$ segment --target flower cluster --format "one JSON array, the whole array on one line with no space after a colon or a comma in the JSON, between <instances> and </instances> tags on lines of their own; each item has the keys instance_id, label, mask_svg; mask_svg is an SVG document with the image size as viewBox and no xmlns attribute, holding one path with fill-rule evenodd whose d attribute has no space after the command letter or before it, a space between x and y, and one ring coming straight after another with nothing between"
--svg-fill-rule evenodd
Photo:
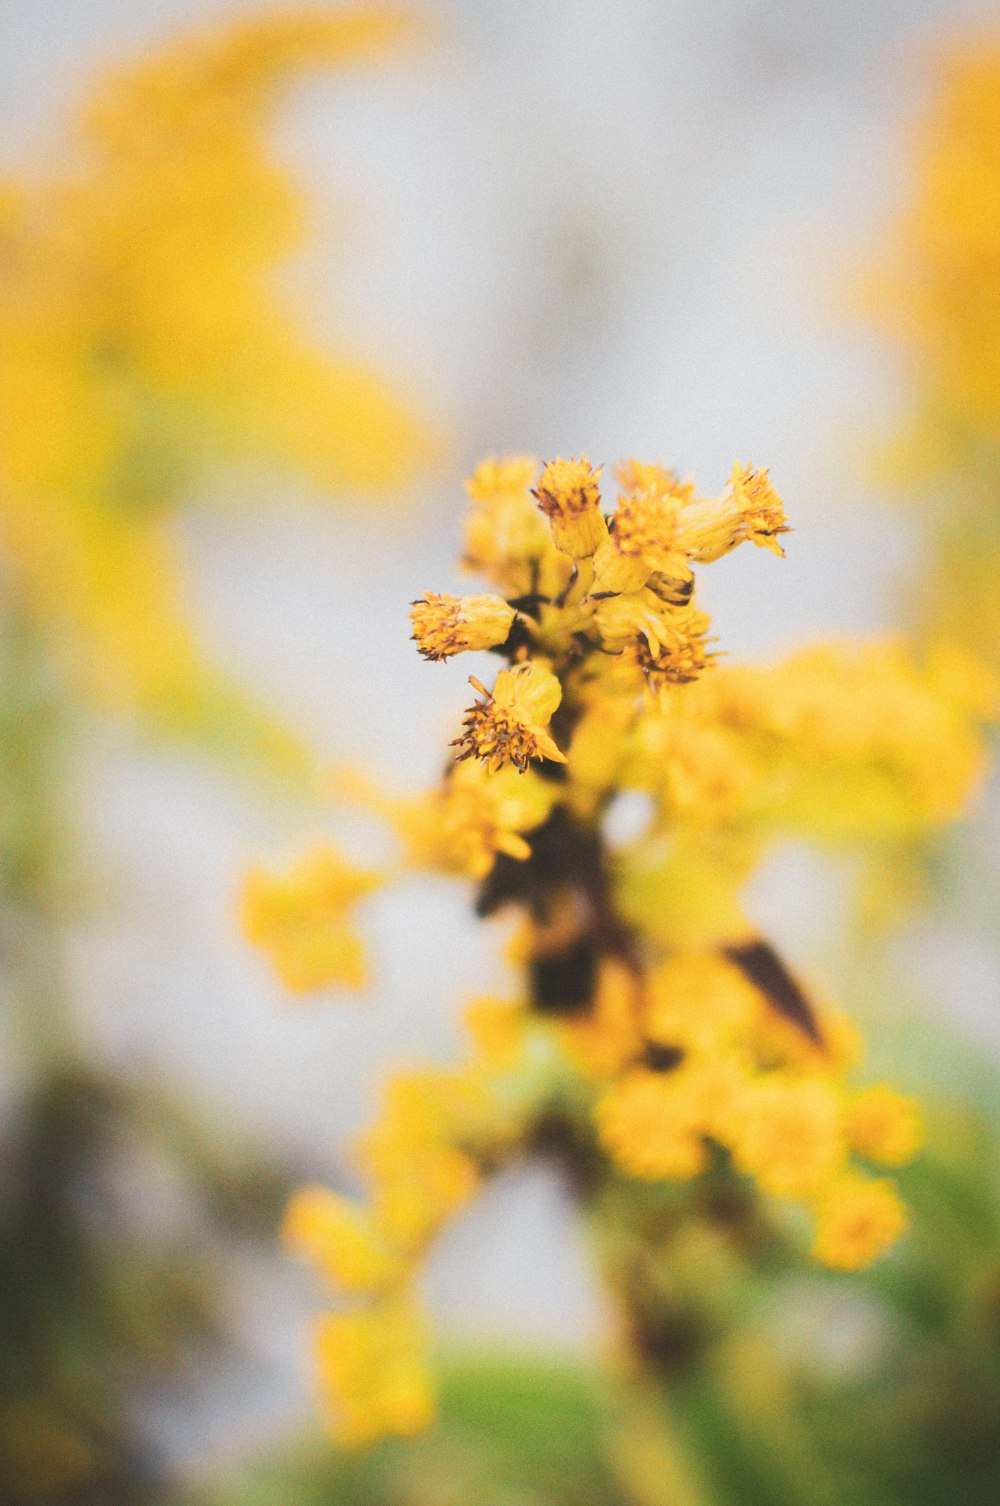
<instances>
[{"instance_id":1,"label":"flower cluster","mask_svg":"<svg viewBox=\"0 0 1000 1506\"><path fill-rule=\"evenodd\" d=\"M326 1411L345 1444L421 1427L433 1410L428 1338L414 1291L420 1260L437 1231L497 1169L531 1154L555 1158L586 1209L642 1207L638 1237L656 1240L654 1211L706 1182L730 1185L769 1209L794 1241L810 1226L812 1256L829 1267L856 1271L887 1250L906 1225L906 1210L885 1170L903 1165L920 1147L918 1109L888 1085L856 1087L852 1076L861 1048L851 1025L818 997L746 918L741 891L768 845L788 834L838 842L925 828L956 816L982 768L974 702L963 675L936 663L917 669L896 645L823 647L773 667L721 667L694 596L695 570L748 541L780 555L785 513L766 472L738 464L720 497L704 497L664 468L632 461L619 468L613 507L602 498L601 473L582 458L538 466L521 457L487 462L472 476L464 558L497 594L448 597L428 593L410 612L417 649L434 660L472 649L493 652L503 663L489 689L479 678L442 785L427 796L383 796L359 778L341 780L340 791L380 811L399 835L406 861L473 880L477 914L515 919L507 955L517 978L508 997L474 1000L464 1014L472 1046L462 1064L391 1078L382 1115L358 1147L359 1168L372 1190L366 1207L315 1187L299 1193L287 1215L287 1242L351 1300L322 1321L317 1351ZM623 795L637 800L641 818L627 841L616 835L615 811Z\"/></svg>"}]
</instances>

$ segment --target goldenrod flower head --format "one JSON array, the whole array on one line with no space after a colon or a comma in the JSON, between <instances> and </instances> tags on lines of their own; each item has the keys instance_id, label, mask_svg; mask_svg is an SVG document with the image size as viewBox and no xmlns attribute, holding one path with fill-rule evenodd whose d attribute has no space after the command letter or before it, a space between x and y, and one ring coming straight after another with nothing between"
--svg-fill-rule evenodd
<instances>
[{"instance_id":1,"label":"goldenrod flower head","mask_svg":"<svg viewBox=\"0 0 1000 1506\"><path fill-rule=\"evenodd\" d=\"M851 1173L838 1178L825 1192L817 1205L817 1230L812 1252L814 1257L823 1264L836 1269L857 1270L866 1266L899 1238L909 1222L906 1210L892 1184L886 1180L869 1180Z\"/></svg>"},{"instance_id":2,"label":"goldenrod flower head","mask_svg":"<svg viewBox=\"0 0 1000 1506\"><path fill-rule=\"evenodd\" d=\"M562 692L558 679L540 664L530 661L500 672L492 692L471 676L470 682L483 698L467 711L464 718L465 730L454 744L462 749L459 758L479 757L493 773L509 762L523 772L533 758L565 762L565 756L545 729L560 701Z\"/></svg>"},{"instance_id":3,"label":"goldenrod flower head","mask_svg":"<svg viewBox=\"0 0 1000 1506\"><path fill-rule=\"evenodd\" d=\"M625 493L651 493L673 498L680 502L690 502L696 493L692 481L681 481L677 473L656 463L649 463L633 458L621 462L615 469L616 478Z\"/></svg>"},{"instance_id":4,"label":"goldenrod flower head","mask_svg":"<svg viewBox=\"0 0 1000 1506\"><path fill-rule=\"evenodd\" d=\"M612 959L603 963L600 969L592 1008L581 1018L569 1017L560 1022L561 1044L567 1055L585 1077L601 1080L612 1077L643 1056L642 990L640 982L631 970L618 961Z\"/></svg>"},{"instance_id":5,"label":"goldenrod flower head","mask_svg":"<svg viewBox=\"0 0 1000 1506\"><path fill-rule=\"evenodd\" d=\"M733 467L726 493L719 499L693 502L682 514L681 540L695 561L705 563L714 562L746 540L780 555L785 552L777 540L779 535L789 531L782 502L770 481L767 470L736 462Z\"/></svg>"},{"instance_id":6,"label":"goldenrod flower head","mask_svg":"<svg viewBox=\"0 0 1000 1506\"><path fill-rule=\"evenodd\" d=\"M441 869L481 880L488 874L500 852L519 861L527 861L532 850L526 836L546 819L554 801L554 790L530 771L521 772L510 763L494 771L478 760L458 762L435 795L409 804L405 816L397 822L415 864Z\"/></svg>"},{"instance_id":7,"label":"goldenrod flower head","mask_svg":"<svg viewBox=\"0 0 1000 1506\"><path fill-rule=\"evenodd\" d=\"M954 454L955 440L1000 433L1000 386L997 376L1000 347L1000 230L1000 192L997 187L1000 168L1000 38L995 30L953 39L940 50L929 104L916 128L912 166L913 198L891 228L887 265L872 290L871 305L876 316L906 348L909 371L925 409L910 443L918 464L925 467L927 454Z\"/></svg>"},{"instance_id":8,"label":"goldenrod flower head","mask_svg":"<svg viewBox=\"0 0 1000 1506\"><path fill-rule=\"evenodd\" d=\"M525 496L529 494L536 474L537 465L533 456L512 456L503 458L493 458L482 461L466 483L466 491L472 501L481 504L491 504L512 496Z\"/></svg>"},{"instance_id":9,"label":"goldenrod flower head","mask_svg":"<svg viewBox=\"0 0 1000 1506\"><path fill-rule=\"evenodd\" d=\"M523 1046L526 1012L521 1005L490 997L479 997L470 1001L463 1013L463 1022L473 1042L476 1058L491 1066L506 1067L512 1063Z\"/></svg>"},{"instance_id":10,"label":"goldenrod flower head","mask_svg":"<svg viewBox=\"0 0 1000 1506\"><path fill-rule=\"evenodd\" d=\"M572 561L557 551L545 519L539 514L531 489L538 466L531 456L483 462L467 483L467 491L474 505L465 525L463 563L467 569L485 576L509 597L519 597L533 592L556 596L567 583L572 569Z\"/></svg>"},{"instance_id":11,"label":"goldenrod flower head","mask_svg":"<svg viewBox=\"0 0 1000 1506\"><path fill-rule=\"evenodd\" d=\"M428 592L422 599L414 603L409 614L414 626L413 637L422 656L431 660L445 660L452 655L466 651L486 650L503 643L508 636L516 615L515 610L500 597L489 595L474 595L459 597Z\"/></svg>"},{"instance_id":12,"label":"goldenrod flower head","mask_svg":"<svg viewBox=\"0 0 1000 1506\"><path fill-rule=\"evenodd\" d=\"M429 1069L394 1073L383 1086L383 1111L378 1121L363 1137L357 1147L361 1164L368 1176L380 1181L407 1174L412 1167L465 1137L470 1125L474 1123L481 1107L480 1088L475 1078L459 1072Z\"/></svg>"},{"instance_id":13,"label":"goldenrod flower head","mask_svg":"<svg viewBox=\"0 0 1000 1506\"><path fill-rule=\"evenodd\" d=\"M778 536L789 531L782 501L771 482L766 468L755 469L752 465L736 462L729 481L733 505L739 516L742 536L757 546L765 548L783 557L784 551L778 540Z\"/></svg>"},{"instance_id":14,"label":"goldenrod flower head","mask_svg":"<svg viewBox=\"0 0 1000 1506\"><path fill-rule=\"evenodd\" d=\"M677 633L674 621L675 610L647 588L598 600L593 613L593 624L604 647L613 653L644 641L650 653L655 656Z\"/></svg>"},{"instance_id":15,"label":"goldenrod flower head","mask_svg":"<svg viewBox=\"0 0 1000 1506\"><path fill-rule=\"evenodd\" d=\"M705 1142L705 1104L682 1069L660 1073L637 1068L620 1079L599 1101L595 1117L601 1145L619 1167L633 1177L645 1180L675 1179L686 1180L699 1174L708 1163Z\"/></svg>"},{"instance_id":16,"label":"goldenrod flower head","mask_svg":"<svg viewBox=\"0 0 1000 1506\"><path fill-rule=\"evenodd\" d=\"M917 1103L886 1085L877 1085L860 1092L849 1101L845 1113L845 1129L852 1148L867 1159L886 1166L897 1167L907 1164L919 1152L923 1139L923 1124Z\"/></svg>"},{"instance_id":17,"label":"goldenrod flower head","mask_svg":"<svg viewBox=\"0 0 1000 1506\"><path fill-rule=\"evenodd\" d=\"M534 492L540 508L548 518L556 547L576 560L592 556L608 534L600 510L600 467L595 471L584 455L579 460L558 458L545 465Z\"/></svg>"},{"instance_id":18,"label":"goldenrod flower head","mask_svg":"<svg viewBox=\"0 0 1000 1506\"><path fill-rule=\"evenodd\" d=\"M399 1248L406 1251L419 1252L449 1218L475 1194L480 1184L477 1165L467 1154L451 1146L443 1146L432 1151L411 1155L400 1169L377 1177L374 1194L374 1210L379 1225Z\"/></svg>"},{"instance_id":19,"label":"goldenrod flower head","mask_svg":"<svg viewBox=\"0 0 1000 1506\"><path fill-rule=\"evenodd\" d=\"M357 902L382 882L376 873L356 867L344 859L332 846L323 845L298 862L285 876L275 876L257 868L245 875L240 902L240 918L245 939L267 952L279 978L290 991L298 993L334 985L358 990L365 985L367 973L363 944L349 922Z\"/></svg>"},{"instance_id":20,"label":"goldenrod flower head","mask_svg":"<svg viewBox=\"0 0 1000 1506\"><path fill-rule=\"evenodd\" d=\"M366 1446L387 1435L409 1436L423 1430L434 1419L434 1384L429 1367L428 1340L425 1321L410 1300L401 1296L358 1311L328 1314L316 1326L316 1353L320 1396L333 1438L345 1448Z\"/></svg>"},{"instance_id":21,"label":"goldenrod flower head","mask_svg":"<svg viewBox=\"0 0 1000 1506\"><path fill-rule=\"evenodd\" d=\"M680 543L681 499L672 493L651 488L621 495L611 522L610 541L616 551L627 559L648 561L651 573L656 570L667 576L690 580L691 575L688 552Z\"/></svg>"},{"instance_id":22,"label":"goldenrod flower head","mask_svg":"<svg viewBox=\"0 0 1000 1506\"><path fill-rule=\"evenodd\" d=\"M753 1175L764 1190L775 1196L799 1198L817 1193L843 1164L847 1149L841 1121L841 1104L830 1083L824 1078L789 1079L778 1073L761 1079L747 1090L734 1149L735 1164Z\"/></svg>"},{"instance_id":23,"label":"goldenrod flower head","mask_svg":"<svg viewBox=\"0 0 1000 1506\"><path fill-rule=\"evenodd\" d=\"M370 1217L348 1200L321 1186L307 1186L296 1190L288 1204L282 1226L282 1236L291 1253L312 1263L321 1274L335 1286L346 1292L377 1292L399 1275L400 1261L373 1226Z\"/></svg>"},{"instance_id":24,"label":"goldenrod flower head","mask_svg":"<svg viewBox=\"0 0 1000 1506\"><path fill-rule=\"evenodd\" d=\"M677 953L652 971L649 976L649 1003L645 1027L648 1038L661 1046L675 1046L687 1051L711 1052L747 1038L761 1002L759 994L741 970L718 953L710 952Z\"/></svg>"},{"instance_id":25,"label":"goldenrod flower head","mask_svg":"<svg viewBox=\"0 0 1000 1506\"><path fill-rule=\"evenodd\" d=\"M688 684L699 677L716 656L707 647L710 618L695 607L677 611L664 619L662 640L655 649L647 635L639 636L634 648L639 669L652 691L657 692L674 685Z\"/></svg>"}]
</instances>

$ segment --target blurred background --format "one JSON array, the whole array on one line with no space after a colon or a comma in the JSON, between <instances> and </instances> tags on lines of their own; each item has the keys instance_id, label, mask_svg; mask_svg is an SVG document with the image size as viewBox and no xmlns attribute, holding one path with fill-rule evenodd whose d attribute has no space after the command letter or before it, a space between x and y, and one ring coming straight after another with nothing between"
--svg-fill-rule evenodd
<instances>
[{"instance_id":1,"label":"blurred background","mask_svg":"<svg viewBox=\"0 0 1000 1506\"><path fill-rule=\"evenodd\" d=\"M926 563L920 515L893 502L878 477L880 456L911 402L898 363L858 293L913 185L913 122L925 113L938 39L998 20L996 7L943 0L884 0L883 4L554 0L413 6L419 33L357 67L296 66L267 112L262 151L298 195L297 228L261 273L284 317L314 345L377 372L423 437L393 475L376 479L230 443L177 479L167 530L186 620L207 660L325 763L361 763L402 788L431 781L465 689L462 667L421 664L408 640L407 604L426 589L454 589L464 478L482 455L509 452L655 457L717 491L737 457L769 466L794 527L780 571L737 552L711 573L705 596L726 652L755 658L820 637L907 629L906 587ZM210 1237L211 1324L229 1337L220 1353L200 1339L171 1383L147 1380L130 1399L156 1480L196 1482L304 1425L310 1414L304 1328L313 1293L276 1250L282 1188L294 1180L335 1178L345 1140L368 1119L380 1068L452 1054L457 1002L495 981L461 892L424 883L376 900L370 911L375 983L366 997L292 1004L237 934L234 896L250 861L284 862L324 821L303 797L211 756L212 738L173 734L102 699L63 702L57 675L21 673L20 768L44 764L39 728L51 711L61 809L45 811L53 847L72 847L71 879L56 883L63 1029L100 1090L83 1115L120 1115L106 1216L197 1262L219 1187L228 1211ZM903 1011L873 986L873 963L849 964L835 942L847 909L848 871L803 849L788 849L756 880L752 913L798 964L816 970L874 1025L875 1043L905 1090L963 1091L997 1059L1000 962L987 928L945 908L898 932L887 950ZM0 14L0 172L11 185L55 182L81 159L72 120L109 68L131 67L219 23L283 10L211 0L38 0ZM434 1308L452 1338L594 1355L607 1321L579 1233L554 1181L540 1171L496 1186L446 1239L432 1270ZM2 1070L2 1113L14 1147L39 1058L21 1013ZM986 799L964 841L994 884L1000 806ZM77 1494L60 1483L9 1500L128 1501L130 1494ZM948 1048L915 1026L916 1001L947 1027ZM138 1138L126 1098L141 1083ZM266 392L247 432L268 422ZM94 1210L85 1177L71 1196Z\"/></svg>"}]
</instances>

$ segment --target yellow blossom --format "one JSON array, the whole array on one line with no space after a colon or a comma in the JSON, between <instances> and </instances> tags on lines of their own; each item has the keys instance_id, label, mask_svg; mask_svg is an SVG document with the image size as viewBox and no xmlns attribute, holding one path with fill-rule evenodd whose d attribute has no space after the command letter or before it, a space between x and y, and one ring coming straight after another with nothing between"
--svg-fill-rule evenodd
<instances>
[{"instance_id":1,"label":"yellow blossom","mask_svg":"<svg viewBox=\"0 0 1000 1506\"><path fill-rule=\"evenodd\" d=\"M330 781L333 793L378 813L390 826L404 845L406 862L412 866L479 879L486 876L499 853L525 862L532 852L526 835L546 820L555 798L555 791L531 770L521 773L510 764L494 772L478 761L455 762L444 781L434 791L415 796L395 796L383 792L357 771L339 769Z\"/></svg>"},{"instance_id":2,"label":"yellow blossom","mask_svg":"<svg viewBox=\"0 0 1000 1506\"><path fill-rule=\"evenodd\" d=\"M619 497L607 540L601 544L595 555L595 591L638 591L655 572L672 583L681 593L690 592L693 581L688 552L681 544L679 538L680 499L661 487L653 486L646 490L627 493Z\"/></svg>"},{"instance_id":3,"label":"yellow blossom","mask_svg":"<svg viewBox=\"0 0 1000 1506\"><path fill-rule=\"evenodd\" d=\"M465 526L463 562L466 568L485 576L512 598L532 594L557 595L568 582L572 567L568 558L556 550L550 531L535 504L531 490L538 466L532 457L513 457L482 462L466 485L473 506Z\"/></svg>"},{"instance_id":4,"label":"yellow blossom","mask_svg":"<svg viewBox=\"0 0 1000 1506\"><path fill-rule=\"evenodd\" d=\"M389 1435L407 1436L420 1432L433 1420L435 1403L425 1320L408 1298L396 1298L362 1310L325 1315L316 1326L317 1377L321 1403L334 1440L346 1447L362 1447Z\"/></svg>"},{"instance_id":5,"label":"yellow blossom","mask_svg":"<svg viewBox=\"0 0 1000 1506\"><path fill-rule=\"evenodd\" d=\"M545 729L561 700L561 688L558 679L542 666L531 661L500 672L491 693L472 676L470 682L483 698L467 711L464 719L465 731L454 743L462 749L459 758L479 757L493 773L509 762L523 772L532 758L566 762L565 756Z\"/></svg>"},{"instance_id":6,"label":"yellow blossom","mask_svg":"<svg viewBox=\"0 0 1000 1506\"><path fill-rule=\"evenodd\" d=\"M286 175L266 159L265 131L280 89L298 70L381 60L409 29L400 14L374 8L337 11L307 6L209 27L100 81L80 116L76 140L59 175L24 177L5 217L0 274L0 521L5 559L29 608L47 627L62 668L77 689L115 711L138 712L157 727L245 748L272 763L303 767L306 751L205 663L185 606L171 517L220 465L288 466L329 492L394 493L430 455L427 437L406 404L358 361L328 353L313 343L275 288L274 269L301 239L302 210Z\"/></svg>"},{"instance_id":7,"label":"yellow blossom","mask_svg":"<svg viewBox=\"0 0 1000 1506\"><path fill-rule=\"evenodd\" d=\"M840 1102L829 1081L816 1077L794 1080L775 1073L763 1078L748 1089L741 1110L739 1129L733 1149L737 1167L752 1174L763 1189L774 1196L800 1198L817 1193L841 1168L848 1150L842 1127Z\"/></svg>"},{"instance_id":8,"label":"yellow blossom","mask_svg":"<svg viewBox=\"0 0 1000 1506\"><path fill-rule=\"evenodd\" d=\"M376 1179L373 1206L378 1223L402 1250L419 1250L455 1212L473 1197L479 1187L479 1176L475 1161L459 1150L446 1145L402 1161L398 1170L390 1172L383 1170Z\"/></svg>"},{"instance_id":9,"label":"yellow blossom","mask_svg":"<svg viewBox=\"0 0 1000 1506\"><path fill-rule=\"evenodd\" d=\"M363 945L349 922L357 901L381 883L378 875L350 864L329 844L317 848L281 877L257 868L245 876L240 903L241 928L249 943L266 951L282 982L290 991L298 993L333 985L359 989L365 985L367 973Z\"/></svg>"},{"instance_id":10,"label":"yellow blossom","mask_svg":"<svg viewBox=\"0 0 1000 1506\"><path fill-rule=\"evenodd\" d=\"M684 511L680 538L695 562L704 563L715 561L746 540L780 555L784 552L777 540L779 535L788 531L782 502L770 481L767 470L736 462L732 470L727 491L721 499L694 501Z\"/></svg>"},{"instance_id":11,"label":"yellow blossom","mask_svg":"<svg viewBox=\"0 0 1000 1506\"><path fill-rule=\"evenodd\" d=\"M915 1101L902 1095L887 1085L877 1085L860 1092L849 1101L845 1115L846 1133L853 1148L869 1160L891 1167L902 1166L911 1161L920 1148L923 1138L923 1127L918 1107Z\"/></svg>"},{"instance_id":12,"label":"yellow blossom","mask_svg":"<svg viewBox=\"0 0 1000 1506\"><path fill-rule=\"evenodd\" d=\"M605 600L599 600L594 611L593 621L603 645L614 653L632 645L637 649L640 640L645 643L647 653L652 661L681 636L674 624L675 611L651 590L645 588L631 593L617 595Z\"/></svg>"},{"instance_id":13,"label":"yellow blossom","mask_svg":"<svg viewBox=\"0 0 1000 1506\"><path fill-rule=\"evenodd\" d=\"M573 558L580 559L593 555L608 535L600 509L600 469L594 470L584 455L579 460L558 458L544 466L535 490L538 505L548 518L556 547Z\"/></svg>"},{"instance_id":14,"label":"yellow blossom","mask_svg":"<svg viewBox=\"0 0 1000 1506\"><path fill-rule=\"evenodd\" d=\"M600 1143L615 1163L631 1176L645 1180L690 1179L707 1166L707 1151L703 1138L705 1131L705 1104L682 1069L663 1073L637 1069L624 1076L600 1099L595 1116Z\"/></svg>"},{"instance_id":15,"label":"yellow blossom","mask_svg":"<svg viewBox=\"0 0 1000 1506\"><path fill-rule=\"evenodd\" d=\"M414 860L461 873L474 878L485 877L499 852L521 862L530 858L530 843L525 837L546 818L551 808L554 792L530 771L522 773L509 764L494 771L481 763L468 761L457 764L434 799L421 802L418 814L414 811L405 830Z\"/></svg>"},{"instance_id":16,"label":"yellow blossom","mask_svg":"<svg viewBox=\"0 0 1000 1506\"><path fill-rule=\"evenodd\" d=\"M410 613L414 626L413 637L421 654L430 660L446 660L449 656L465 651L485 650L503 643L509 635L516 613L502 598L486 595L458 597L427 592L420 601L414 603Z\"/></svg>"},{"instance_id":17,"label":"yellow blossom","mask_svg":"<svg viewBox=\"0 0 1000 1506\"><path fill-rule=\"evenodd\" d=\"M292 1253L311 1262L327 1280L346 1292L376 1292L399 1274L399 1259L375 1230L369 1217L346 1199L321 1186L306 1186L294 1192L286 1210L282 1226L283 1240Z\"/></svg>"},{"instance_id":18,"label":"yellow blossom","mask_svg":"<svg viewBox=\"0 0 1000 1506\"><path fill-rule=\"evenodd\" d=\"M643 1043L641 1000L641 986L634 973L617 961L609 960L601 967L592 1009L581 1019L568 1018L559 1024L563 1048L584 1076L598 1079L607 1078L619 1072L641 1055Z\"/></svg>"},{"instance_id":19,"label":"yellow blossom","mask_svg":"<svg viewBox=\"0 0 1000 1506\"><path fill-rule=\"evenodd\" d=\"M681 481L677 473L657 463L644 462L636 458L630 458L621 462L615 469L615 475L626 495L647 493L672 497L680 502L690 502L696 493L692 481Z\"/></svg>"},{"instance_id":20,"label":"yellow blossom","mask_svg":"<svg viewBox=\"0 0 1000 1506\"><path fill-rule=\"evenodd\" d=\"M470 1001L463 1012L463 1022L473 1041L476 1058L494 1066L506 1066L512 1063L522 1046L525 1022L525 1010L520 1005L488 997L481 997Z\"/></svg>"},{"instance_id":21,"label":"yellow blossom","mask_svg":"<svg viewBox=\"0 0 1000 1506\"><path fill-rule=\"evenodd\" d=\"M897 1239L907 1226L908 1220L905 1208L891 1183L886 1180L871 1181L856 1175L847 1175L840 1178L829 1187L817 1205L817 1231L812 1254L823 1264L837 1269L856 1270L868 1265Z\"/></svg>"},{"instance_id":22,"label":"yellow blossom","mask_svg":"<svg viewBox=\"0 0 1000 1506\"><path fill-rule=\"evenodd\" d=\"M760 995L739 969L719 954L708 952L675 954L650 973L649 1003L645 1027L647 1036L656 1044L708 1052L747 1038L760 1001Z\"/></svg>"}]
</instances>

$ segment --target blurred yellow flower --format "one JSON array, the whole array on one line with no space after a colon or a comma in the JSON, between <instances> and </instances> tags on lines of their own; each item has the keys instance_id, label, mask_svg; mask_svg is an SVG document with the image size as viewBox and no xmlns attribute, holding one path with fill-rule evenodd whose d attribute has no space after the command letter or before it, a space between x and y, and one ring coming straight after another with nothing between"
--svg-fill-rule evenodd
<instances>
[{"instance_id":1,"label":"blurred yellow flower","mask_svg":"<svg viewBox=\"0 0 1000 1506\"><path fill-rule=\"evenodd\" d=\"M236 463L292 468L326 491L395 492L428 456L427 439L409 408L361 363L326 353L311 341L273 286L273 271L303 236L303 207L284 173L265 155L264 134L278 90L299 71L382 59L411 29L400 14L375 7L341 11L307 7L240 19L186 38L150 59L109 74L88 100L62 171L10 186L0 218L0 543L14 578L78 687L112 710L136 710L155 723L216 740L244 734L275 756L294 757L296 749L204 662L186 610L169 518L213 468Z\"/></svg>"},{"instance_id":2,"label":"blurred yellow flower","mask_svg":"<svg viewBox=\"0 0 1000 1506\"><path fill-rule=\"evenodd\" d=\"M367 1444L388 1433L407 1435L419 1432L434 1419L434 1388L428 1362L426 1324L410 1299L398 1297L365 1309L327 1315L317 1323L316 1350L320 1392L332 1435L341 1444L353 1448Z\"/></svg>"},{"instance_id":3,"label":"blurred yellow flower","mask_svg":"<svg viewBox=\"0 0 1000 1506\"><path fill-rule=\"evenodd\" d=\"M854 1270L864 1267L896 1240L905 1228L908 1221L906 1210L891 1183L885 1180L871 1181L850 1173L834 1182L819 1201L816 1238L813 1248L814 1256L824 1264L837 1269Z\"/></svg>"},{"instance_id":4,"label":"blurred yellow flower","mask_svg":"<svg viewBox=\"0 0 1000 1506\"><path fill-rule=\"evenodd\" d=\"M282 983L292 992L301 993L329 986L362 989L368 976L363 944L350 923L357 902L380 884L380 875L346 862L334 848L326 844L315 849L283 876L274 876L260 869L250 871L244 879L240 904L242 930L249 943L267 952Z\"/></svg>"}]
</instances>

